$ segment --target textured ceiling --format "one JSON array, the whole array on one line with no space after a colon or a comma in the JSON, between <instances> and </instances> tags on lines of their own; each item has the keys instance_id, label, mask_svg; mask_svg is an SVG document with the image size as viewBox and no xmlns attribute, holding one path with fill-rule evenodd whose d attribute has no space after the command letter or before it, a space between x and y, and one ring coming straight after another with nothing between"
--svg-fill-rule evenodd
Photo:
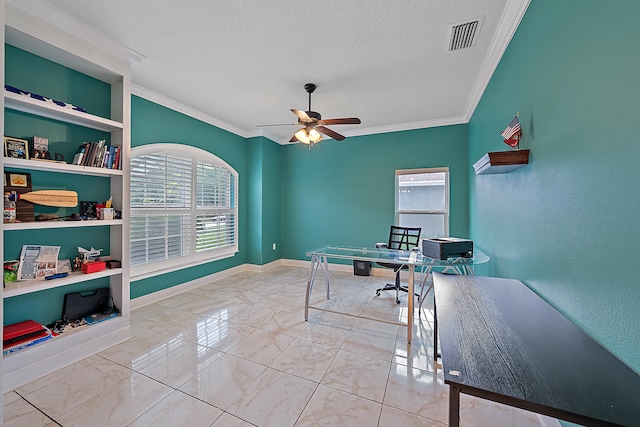
<instances>
[{"instance_id":1,"label":"textured ceiling","mask_svg":"<svg viewBox=\"0 0 640 427\"><path fill-rule=\"evenodd\" d=\"M259 124L296 123L290 108L307 110L308 98L303 86L309 81L319 86L312 97L312 107L326 118L358 116L363 124L332 126L346 136L462 122L467 120L497 60L490 53L505 47L511 34L505 30L505 9L520 7L529 0L358 0L354 1L334 0L180 0L45 0L50 4L117 42L145 56L144 60L132 66L132 81L136 85L178 102L228 124L249 136L262 133L279 142L287 141L296 129L292 126L257 128ZM479 17L483 19L474 47L454 53L445 53L449 25Z\"/></svg>"}]
</instances>

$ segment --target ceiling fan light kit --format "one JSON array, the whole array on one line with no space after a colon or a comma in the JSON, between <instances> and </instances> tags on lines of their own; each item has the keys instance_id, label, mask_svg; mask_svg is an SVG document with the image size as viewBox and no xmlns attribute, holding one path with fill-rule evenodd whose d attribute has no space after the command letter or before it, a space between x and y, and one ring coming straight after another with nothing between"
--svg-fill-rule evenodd
<instances>
[{"instance_id":1,"label":"ceiling fan light kit","mask_svg":"<svg viewBox=\"0 0 640 427\"><path fill-rule=\"evenodd\" d=\"M321 134L313 127L308 128L302 128L293 135L299 142L306 144L312 144L320 141L322 138Z\"/></svg>"},{"instance_id":2,"label":"ceiling fan light kit","mask_svg":"<svg viewBox=\"0 0 640 427\"><path fill-rule=\"evenodd\" d=\"M308 83L303 86L305 90L309 95L309 102L308 111L304 111L296 109L290 109L298 118L297 125L304 126L292 136L289 142L299 142L309 145L309 149L313 144L322 140L322 134L339 141L344 140L344 136L324 126L326 125L361 124L360 118L340 118L323 120L321 114L311 110L311 95L317 87L314 83Z\"/></svg>"}]
</instances>

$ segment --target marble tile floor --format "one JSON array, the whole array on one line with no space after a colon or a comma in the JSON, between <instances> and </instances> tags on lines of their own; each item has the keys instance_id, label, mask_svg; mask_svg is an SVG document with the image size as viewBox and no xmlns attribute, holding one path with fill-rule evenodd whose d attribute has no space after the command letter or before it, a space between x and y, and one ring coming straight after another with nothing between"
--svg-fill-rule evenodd
<instances>
[{"instance_id":1,"label":"marble tile floor","mask_svg":"<svg viewBox=\"0 0 640 427\"><path fill-rule=\"evenodd\" d=\"M127 341L4 394L4 427L103 426L210 426L214 427L285 426L403 426L444 427L447 421L448 391L441 373L432 363L433 347L432 304L426 302L420 317L416 312L413 343L407 344L405 327L343 315L312 310L308 322L303 317L304 298L308 269L296 267L277 267L262 273L243 272L134 310L131 315L133 337ZM391 291L376 297L375 290L389 280L384 277L359 277L346 272L332 272L332 298L327 302L322 280L318 280L312 295L313 304L356 315L394 320L406 319L406 295L398 306ZM541 427L535 414L463 395L461 402L462 425L466 427L501 426Z\"/></svg>"}]
</instances>

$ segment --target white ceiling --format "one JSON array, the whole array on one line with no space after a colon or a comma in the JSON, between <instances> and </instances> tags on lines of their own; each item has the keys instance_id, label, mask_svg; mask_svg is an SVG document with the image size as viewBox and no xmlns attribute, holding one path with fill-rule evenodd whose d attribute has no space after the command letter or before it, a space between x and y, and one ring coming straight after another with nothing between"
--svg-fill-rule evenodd
<instances>
[{"instance_id":1,"label":"white ceiling","mask_svg":"<svg viewBox=\"0 0 640 427\"><path fill-rule=\"evenodd\" d=\"M262 124L297 123L291 108L307 110L308 96L303 87L308 81L318 86L312 97L312 109L321 113L323 118L360 117L362 125L329 126L334 130L348 136L467 122L530 0L279 0L275 1L257 0L44 0L51 5L146 58L132 65L132 81L142 93L151 91L211 117L244 136L263 135L282 143L286 142L297 128L292 126L257 128ZM446 53L449 25L480 17L483 21L473 47L453 53Z\"/></svg>"}]
</instances>

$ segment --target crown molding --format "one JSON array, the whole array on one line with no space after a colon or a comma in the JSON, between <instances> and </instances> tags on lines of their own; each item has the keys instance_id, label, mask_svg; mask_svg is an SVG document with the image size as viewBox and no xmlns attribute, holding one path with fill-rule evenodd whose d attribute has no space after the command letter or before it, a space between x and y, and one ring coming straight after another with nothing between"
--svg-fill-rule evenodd
<instances>
[{"instance_id":1,"label":"crown molding","mask_svg":"<svg viewBox=\"0 0 640 427\"><path fill-rule=\"evenodd\" d=\"M478 104L506 50L511 41L529 5L531 0L509 0L506 5L498 24L497 29L483 62L480 68L473 86L468 98L467 104L463 115L468 123L469 122Z\"/></svg>"},{"instance_id":2,"label":"crown molding","mask_svg":"<svg viewBox=\"0 0 640 427\"><path fill-rule=\"evenodd\" d=\"M508 0L493 38L468 98L464 112L461 116L393 125L357 129L344 132L345 136L360 136L403 131L468 123L478 104L529 5L531 0ZM7 27L15 28L20 31L21 17L25 14L41 21L45 16L47 23L72 36L88 43L117 58L127 58L131 65L144 60L145 56L117 43L78 20L66 14L42 0L6 0L5 20ZM254 130L245 130L138 85L132 84L130 93L202 121L244 138L264 137L282 145L290 144L288 138L282 138L262 129Z\"/></svg>"},{"instance_id":3,"label":"crown molding","mask_svg":"<svg viewBox=\"0 0 640 427\"><path fill-rule=\"evenodd\" d=\"M37 20L42 20L45 16L47 23L79 39L91 44L113 56L120 58L127 58L130 64L134 64L142 61L147 58L143 55L116 42L95 30L84 23L68 15L51 5L41 0L6 0L6 25L13 27L12 22L12 17L17 10L28 15Z\"/></svg>"},{"instance_id":4,"label":"crown molding","mask_svg":"<svg viewBox=\"0 0 640 427\"><path fill-rule=\"evenodd\" d=\"M264 137L272 141L281 145L288 143L288 140L284 140L280 137L273 134L267 131L263 130L256 130L248 133L249 137Z\"/></svg>"},{"instance_id":5,"label":"crown molding","mask_svg":"<svg viewBox=\"0 0 640 427\"><path fill-rule=\"evenodd\" d=\"M360 136L377 134L395 132L399 132L411 130L428 128L462 124L469 122L464 116L457 116L455 117L451 117L439 119L414 122L392 125L366 128L343 132L344 136Z\"/></svg>"},{"instance_id":6,"label":"crown molding","mask_svg":"<svg viewBox=\"0 0 640 427\"><path fill-rule=\"evenodd\" d=\"M347 137L363 136L370 135L404 131L461 124L465 124L469 121L463 116L452 117L434 120L423 121L406 123L402 124L384 126L365 128L348 131L341 131L340 133ZM288 138L284 139L267 133L263 131L256 131L255 135L250 136L264 136L281 145L285 145L296 144L290 142ZM322 140L331 140L331 138L325 135Z\"/></svg>"},{"instance_id":7,"label":"crown molding","mask_svg":"<svg viewBox=\"0 0 640 427\"><path fill-rule=\"evenodd\" d=\"M260 135L250 135L247 131L211 116L200 111L151 90L145 88L136 84L131 84L131 91L132 94L181 113L189 116L206 123L242 137L247 138L254 136L262 136Z\"/></svg>"}]
</instances>

